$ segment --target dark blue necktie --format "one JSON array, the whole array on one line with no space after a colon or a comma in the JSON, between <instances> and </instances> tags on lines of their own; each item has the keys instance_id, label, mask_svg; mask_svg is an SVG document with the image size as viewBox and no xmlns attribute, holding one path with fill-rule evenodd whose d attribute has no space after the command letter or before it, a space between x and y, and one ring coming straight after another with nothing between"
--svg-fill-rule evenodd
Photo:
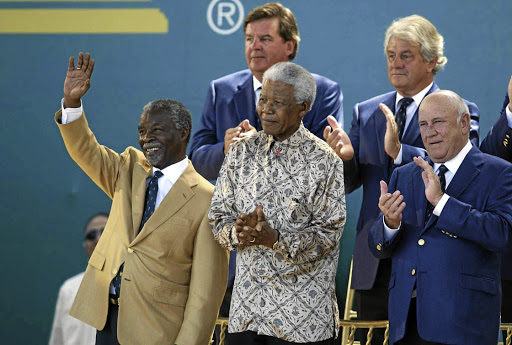
<instances>
[{"instance_id":1,"label":"dark blue necktie","mask_svg":"<svg viewBox=\"0 0 512 345\"><path fill-rule=\"evenodd\" d=\"M139 228L139 232L141 231L144 225L153 213L155 209L156 201L158 190L158 179L164 174L158 170L154 174L151 178L146 192L145 206L141 223Z\"/></svg>"},{"instance_id":2,"label":"dark blue necktie","mask_svg":"<svg viewBox=\"0 0 512 345\"><path fill-rule=\"evenodd\" d=\"M160 171L155 171L154 175L150 179L148 187L146 191L145 204L142 220L139 229L139 233L144 225L153 213L155 209L156 201L158 190L158 179L164 174ZM118 272L116 276L112 281L117 297L120 297L121 284L123 268L124 268L124 262L120 267Z\"/></svg>"},{"instance_id":3,"label":"dark blue necktie","mask_svg":"<svg viewBox=\"0 0 512 345\"><path fill-rule=\"evenodd\" d=\"M414 101L412 98L407 97L402 99L399 102L399 109L397 113L396 114L396 121L398 129L398 136L400 142L402 139L405 127L406 119L406 111L407 107Z\"/></svg>"},{"instance_id":4,"label":"dark blue necktie","mask_svg":"<svg viewBox=\"0 0 512 345\"><path fill-rule=\"evenodd\" d=\"M438 171L438 175L441 187L442 192L444 193L446 188L446 181L445 174L448 170L448 168L443 164L439 166ZM428 202L426 211L425 220L425 224L427 223L433 212L434 208L434 206L429 202Z\"/></svg>"}]
</instances>

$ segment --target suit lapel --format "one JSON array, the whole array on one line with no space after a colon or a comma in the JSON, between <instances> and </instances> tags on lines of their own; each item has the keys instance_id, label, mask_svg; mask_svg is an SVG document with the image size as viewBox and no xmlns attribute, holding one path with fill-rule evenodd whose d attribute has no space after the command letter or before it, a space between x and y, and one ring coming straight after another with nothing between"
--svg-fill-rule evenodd
<instances>
[{"instance_id":1,"label":"suit lapel","mask_svg":"<svg viewBox=\"0 0 512 345\"><path fill-rule=\"evenodd\" d=\"M194 193L191 188L198 184L194 169L190 162L186 169L173 186L152 215L145 224L140 233L136 236L131 245L135 245L141 241L170 218L178 211L193 197Z\"/></svg>"},{"instance_id":2,"label":"suit lapel","mask_svg":"<svg viewBox=\"0 0 512 345\"><path fill-rule=\"evenodd\" d=\"M236 111L238 117L238 121L237 126L243 119L248 119L252 125L256 127L257 122L256 117L257 116L256 111L252 79L252 75L250 72L248 76L244 81L243 79L238 86L238 90L234 93L234 100Z\"/></svg>"},{"instance_id":3,"label":"suit lapel","mask_svg":"<svg viewBox=\"0 0 512 345\"><path fill-rule=\"evenodd\" d=\"M132 186L132 222L133 226L132 230L129 234L129 242L131 242L137 235L142 218L145 200L145 195L147 183L147 178L151 176L152 171L152 167L147 163L143 164L138 164L135 168L133 173Z\"/></svg>"},{"instance_id":4,"label":"suit lapel","mask_svg":"<svg viewBox=\"0 0 512 345\"><path fill-rule=\"evenodd\" d=\"M479 174L480 172L480 167L484 162L481 152L476 148L472 147L468 154L467 154L459 168L447 188L446 193L452 197L458 198Z\"/></svg>"}]
</instances>

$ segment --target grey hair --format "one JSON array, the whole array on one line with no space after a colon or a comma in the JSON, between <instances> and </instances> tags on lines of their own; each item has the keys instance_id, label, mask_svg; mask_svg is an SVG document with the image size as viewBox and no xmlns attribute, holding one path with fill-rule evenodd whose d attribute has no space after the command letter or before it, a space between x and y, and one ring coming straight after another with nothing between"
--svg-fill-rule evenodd
<instances>
[{"instance_id":1,"label":"grey hair","mask_svg":"<svg viewBox=\"0 0 512 345\"><path fill-rule=\"evenodd\" d=\"M178 130L186 129L190 131L187 139L187 144L190 139L192 127L192 122L191 115L188 109L180 102L175 100L169 99L157 99L146 104L143 109L143 113L158 112L162 112L168 115L170 119Z\"/></svg>"},{"instance_id":2,"label":"grey hair","mask_svg":"<svg viewBox=\"0 0 512 345\"><path fill-rule=\"evenodd\" d=\"M280 81L286 84L292 85L294 90L294 96L296 104L300 104L304 102L309 102L309 107L308 112L310 110L315 100L316 94L316 83L311 73L299 65L291 62L279 62L270 67L267 71L264 72L262 83L264 84L266 80Z\"/></svg>"},{"instance_id":3,"label":"grey hair","mask_svg":"<svg viewBox=\"0 0 512 345\"><path fill-rule=\"evenodd\" d=\"M444 68L448 60L443 54L444 50L444 38L437 30L433 24L424 17L417 15L412 15L407 17L397 19L387 28L384 43L384 52L387 56L387 50L390 39L394 36L398 38L406 41L415 46L420 46L420 51L425 62L430 62L437 58L437 62L432 72L435 75Z\"/></svg>"}]
</instances>

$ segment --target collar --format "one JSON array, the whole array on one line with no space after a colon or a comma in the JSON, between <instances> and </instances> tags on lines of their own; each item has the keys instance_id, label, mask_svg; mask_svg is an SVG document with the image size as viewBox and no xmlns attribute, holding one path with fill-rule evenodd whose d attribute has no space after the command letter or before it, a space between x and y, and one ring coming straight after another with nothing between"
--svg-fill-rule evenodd
<instances>
[{"instance_id":1,"label":"collar","mask_svg":"<svg viewBox=\"0 0 512 345\"><path fill-rule=\"evenodd\" d=\"M267 136L267 146L270 150L270 148L278 148L282 151L284 149L294 147L298 147L304 143L304 139L307 135L307 131L302 122L301 122L298 129L288 138L282 141L278 141L271 135L264 134Z\"/></svg>"},{"instance_id":2,"label":"collar","mask_svg":"<svg viewBox=\"0 0 512 345\"><path fill-rule=\"evenodd\" d=\"M428 92L432 87L433 85L433 80L429 85L422 90L420 92L410 98L413 98L414 102L418 107L419 105ZM396 96L395 105L395 109L397 109L399 101L405 97L401 95L397 92Z\"/></svg>"},{"instance_id":3,"label":"collar","mask_svg":"<svg viewBox=\"0 0 512 345\"><path fill-rule=\"evenodd\" d=\"M441 164L444 164L453 175L457 174L456 173L466 156L469 152L471 150L472 146L472 145L468 138L468 142L466 144L459 152L455 157L443 163L434 163L433 169L436 174L438 173L438 169Z\"/></svg>"},{"instance_id":4,"label":"collar","mask_svg":"<svg viewBox=\"0 0 512 345\"><path fill-rule=\"evenodd\" d=\"M155 173L154 172L159 170L163 173L163 176L174 184L186 169L188 165L188 159L187 155L184 159L165 168L160 170L160 169L153 167L153 175Z\"/></svg>"},{"instance_id":5,"label":"collar","mask_svg":"<svg viewBox=\"0 0 512 345\"><path fill-rule=\"evenodd\" d=\"M256 91L257 89L262 87L262 84L254 75L252 76L253 80L253 90Z\"/></svg>"}]
</instances>

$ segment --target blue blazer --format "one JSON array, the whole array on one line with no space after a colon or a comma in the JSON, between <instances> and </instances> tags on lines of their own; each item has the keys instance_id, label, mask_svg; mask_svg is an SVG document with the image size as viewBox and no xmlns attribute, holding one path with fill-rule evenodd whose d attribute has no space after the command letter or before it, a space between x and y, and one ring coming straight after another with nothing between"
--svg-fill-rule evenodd
<instances>
[{"instance_id":1,"label":"blue blazer","mask_svg":"<svg viewBox=\"0 0 512 345\"><path fill-rule=\"evenodd\" d=\"M354 159L344 163L345 175L345 192L349 193L363 185L363 197L358 222L353 258L352 289L370 290L373 286L380 261L371 254L367 242L369 230L379 213L378 204L380 193L380 180L388 182L392 172L396 167L384 150L384 139L386 128L386 119L379 107L379 103L384 103L395 113L395 101L397 92L393 91L354 105L352 123L349 135L355 152ZM402 165L411 162L415 156L425 156L426 152L423 145L418 124L418 111L415 112L402 140ZM470 110L471 120L471 142L478 147L479 113L477 106L473 103L465 101ZM435 82L427 94L440 89Z\"/></svg>"},{"instance_id":2,"label":"blue blazer","mask_svg":"<svg viewBox=\"0 0 512 345\"><path fill-rule=\"evenodd\" d=\"M501 111L501 114L495 125L491 129L483 141L480 148L483 152L497 156L506 160L512 163L512 130L509 126L506 114L506 108L509 103L508 94L505 98ZM510 248L502 254L502 280L512 280L512 248Z\"/></svg>"},{"instance_id":3,"label":"blue blazer","mask_svg":"<svg viewBox=\"0 0 512 345\"><path fill-rule=\"evenodd\" d=\"M512 164L490 155L485 154L473 146L445 191L450 197L439 217L432 215L425 226L424 222L427 203L424 184L421 176L422 170L413 162L394 170L389 185L389 193L400 190L406 204L400 229L395 237L387 243L384 238L382 213L373 225L367 242L372 252L379 259L392 257L392 271L389 286L389 315L391 344L401 339L404 335L409 307L413 290L416 285L417 323L419 335L427 341L449 344L474 345L495 345L498 339L501 296L500 271L501 253L506 247L512 236Z\"/></svg>"},{"instance_id":4,"label":"blue blazer","mask_svg":"<svg viewBox=\"0 0 512 345\"><path fill-rule=\"evenodd\" d=\"M261 126L256 110L253 85L253 74L247 69L225 76L210 83L198 130L193 137L190 148L189 157L192 161L195 168L202 176L209 180L216 180L224 158L223 150L225 130L238 126L244 119L248 119L253 126L261 131ZM313 74L317 87L316 98L312 108L303 119L304 126L317 136L323 139L323 131L327 124L326 117L331 114L341 123L343 123L343 109L342 104L343 96L340 86L335 82L319 75Z\"/></svg>"}]
</instances>

